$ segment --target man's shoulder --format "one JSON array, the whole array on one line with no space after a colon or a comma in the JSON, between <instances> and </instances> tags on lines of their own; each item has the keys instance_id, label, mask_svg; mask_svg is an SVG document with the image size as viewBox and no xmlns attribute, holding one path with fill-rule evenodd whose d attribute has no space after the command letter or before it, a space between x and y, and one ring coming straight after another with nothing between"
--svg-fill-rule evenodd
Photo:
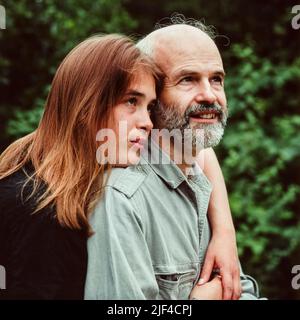
<instances>
[{"instance_id":1,"label":"man's shoulder","mask_svg":"<svg viewBox=\"0 0 300 320\"><path fill-rule=\"evenodd\" d=\"M125 216L136 217L137 209L139 206L139 202L134 195L146 185L147 178L149 174L149 169L138 165L125 168L113 168L109 173L105 185L103 195L99 200L90 219L91 226L95 228L103 223L103 219L115 219L119 221L121 216L123 220Z\"/></svg>"},{"instance_id":2,"label":"man's shoulder","mask_svg":"<svg viewBox=\"0 0 300 320\"><path fill-rule=\"evenodd\" d=\"M150 174L151 170L149 166L142 164L144 165L140 165L130 166L126 168L113 168L110 173L108 180L106 184L106 189L111 189L119 192L123 194L128 198L131 198L136 192L139 189L145 184L147 177Z\"/></svg>"}]
</instances>

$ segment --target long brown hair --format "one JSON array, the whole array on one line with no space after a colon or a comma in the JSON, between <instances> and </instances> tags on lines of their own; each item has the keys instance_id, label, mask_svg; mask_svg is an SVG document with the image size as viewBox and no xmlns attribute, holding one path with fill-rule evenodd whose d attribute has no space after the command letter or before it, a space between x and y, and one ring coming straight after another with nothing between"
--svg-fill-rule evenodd
<instances>
[{"instance_id":1,"label":"long brown hair","mask_svg":"<svg viewBox=\"0 0 300 320\"><path fill-rule=\"evenodd\" d=\"M28 163L32 164L35 170L34 174L31 178L35 184L31 196L37 191L41 181L45 181L48 189L39 197L36 212L49 205L55 205L57 217L61 225L76 229L88 227L88 214L93 208L101 193L101 188L103 184L105 167L97 163L96 158L97 145L96 140L96 134L99 129L106 127L109 116L113 108L128 88L136 70L141 67L152 74L158 84L159 72L153 62L141 52L129 38L119 35L97 35L82 42L69 53L60 65L54 77L51 89L47 99L43 116L37 129L32 133L18 140L9 146L0 157L0 179L7 177Z\"/></svg>"}]
</instances>

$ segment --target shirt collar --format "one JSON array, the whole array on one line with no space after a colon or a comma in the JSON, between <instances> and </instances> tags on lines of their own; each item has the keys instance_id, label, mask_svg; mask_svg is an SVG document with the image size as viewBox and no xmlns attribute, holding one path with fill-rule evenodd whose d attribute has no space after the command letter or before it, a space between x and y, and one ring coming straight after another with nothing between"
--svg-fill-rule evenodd
<instances>
[{"instance_id":1,"label":"shirt collar","mask_svg":"<svg viewBox=\"0 0 300 320\"><path fill-rule=\"evenodd\" d=\"M143 152L141 158L141 164L146 163L173 189L176 189L183 181L187 181L187 177L183 173L179 167L171 160L168 154L163 151L153 139L149 138L148 141L148 145L147 152Z\"/></svg>"}]
</instances>

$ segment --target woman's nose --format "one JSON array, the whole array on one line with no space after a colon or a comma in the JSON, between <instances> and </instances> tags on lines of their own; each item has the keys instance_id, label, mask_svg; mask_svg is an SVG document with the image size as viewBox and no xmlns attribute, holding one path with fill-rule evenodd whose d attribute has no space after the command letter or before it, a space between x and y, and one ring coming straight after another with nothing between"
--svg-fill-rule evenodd
<instances>
[{"instance_id":1,"label":"woman's nose","mask_svg":"<svg viewBox=\"0 0 300 320\"><path fill-rule=\"evenodd\" d=\"M150 115L148 110L147 109L145 110L139 114L139 119L137 124L137 128L141 130L145 130L148 134L150 132L153 127L153 124L150 118Z\"/></svg>"}]
</instances>

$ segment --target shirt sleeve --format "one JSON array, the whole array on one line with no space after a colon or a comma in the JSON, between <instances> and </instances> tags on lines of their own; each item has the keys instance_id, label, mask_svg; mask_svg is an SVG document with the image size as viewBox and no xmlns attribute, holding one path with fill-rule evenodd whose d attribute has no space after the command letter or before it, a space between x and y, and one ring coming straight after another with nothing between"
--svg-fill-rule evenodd
<instances>
[{"instance_id":1,"label":"shirt sleeve","mask_svg":"<svg viewBox=\"0 0 300 320\"><path fill-rule=\"evenodd\" d=\"M88 241L88 268L85 289L85 299L93 300L96 299L102 300L111 299L137 299L141 300L146 299L156 299L159 290L152 265L151 257L148 248L141 220L128 198L122 193L112 188L107 187L104 196L98 204L90 220L94 233Z\"/></svg>"},{"instance_id":2,"label":"shirt sleeve","mask_svg":"<svg viewBox=\"0 0 300 320\"><path fill-rule=\"evenodd\" d=\"M261 298L260 296L259 289L258 285L256 281L253 277L244 274L241 267L240 266L241 273L241 277L240 275L241 280L242 292L240 299L241 300L266 300L266 298Z\"/></svg>"}]
</instances>

